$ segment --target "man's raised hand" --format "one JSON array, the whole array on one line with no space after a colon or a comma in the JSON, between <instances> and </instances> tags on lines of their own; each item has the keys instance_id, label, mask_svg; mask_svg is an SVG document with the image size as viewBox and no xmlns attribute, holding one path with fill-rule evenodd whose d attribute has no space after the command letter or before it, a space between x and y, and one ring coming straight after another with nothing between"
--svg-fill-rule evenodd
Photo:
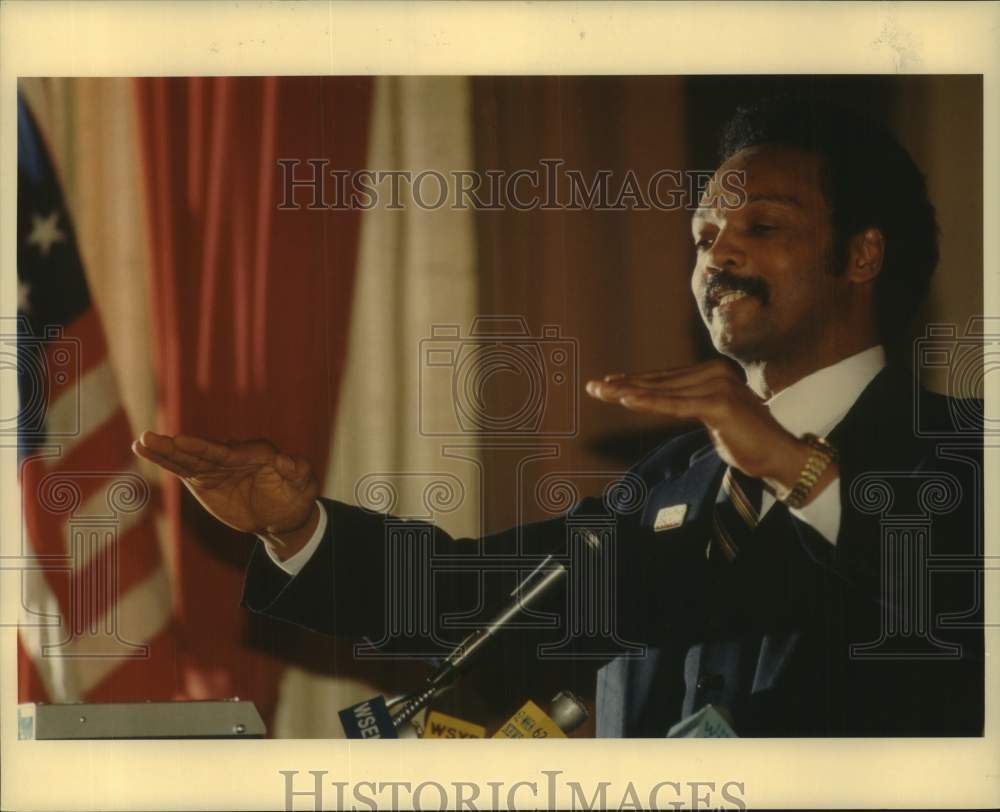
<instances>
[{"instance_id":1,"label":"man's raised hand","mask_svg":"<svg viewBox=\"0 0 1000 812\"><path fill-rule=\"evenodd\" d=\"M168 436L146 431L131 446L135 453L179 477L199 502L217 519L236 530L266 535L286 546L298 547L310 536L318 521L318 509L315 502L319 492L319 484L308 462L282 453L270 442L263 439L222 443L186 435Z\"/></svg>"},{"instance_id":2,"label":"man's raised hand","mask_svg":"<svg viewBox=\"0 0 1000 812\"><path fill-rule=\"evenodd\" d=\"M727 361L713 360L692 366L646 373L608 375L602 379L588 382L586 391L594 398L636 411L658 414L672 422L700 422L705 426L717 452L724 461L749 475L792 488L811 453L810 446L784 429L771 414L769 409ZM837 465L829 465L812 493L817 494L838 474Z\"/></svg>"}]
</instances>

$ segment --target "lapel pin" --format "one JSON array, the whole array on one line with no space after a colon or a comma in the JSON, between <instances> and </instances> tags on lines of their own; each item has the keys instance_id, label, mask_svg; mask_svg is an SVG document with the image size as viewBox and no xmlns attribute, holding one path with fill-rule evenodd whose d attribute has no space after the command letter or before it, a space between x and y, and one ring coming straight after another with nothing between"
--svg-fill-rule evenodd
<instances>
[{"instance_id":1,"label":"lapel pin","mask_svg":"<svg viewBox=\"0 0 1000 812\"><path fill-rule=\"evenodd\" d=\"M680 526L683 522L687 511L687 504L680 504L662 508L657 513L653 525L654 532L660 532Z\"/></svg>"}]
</instances>

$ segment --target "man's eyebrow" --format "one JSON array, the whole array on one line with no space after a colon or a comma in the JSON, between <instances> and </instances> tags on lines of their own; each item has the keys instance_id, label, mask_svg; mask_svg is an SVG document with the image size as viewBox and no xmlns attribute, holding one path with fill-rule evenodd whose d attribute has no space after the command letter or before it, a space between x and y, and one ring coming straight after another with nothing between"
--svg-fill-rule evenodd
<instances>
[{"instance_id":1,"label":"man's eyebrow","mask_svg":"<svg viewBox=\"0 0 1000 812\"><path fill-rule=\"evenodd\" d=\"M764 192L765 193L753 193L747 196L741 205L724 207L728 209L737 209L745 205L759 202L780 204L799 209L803 208L801 201L794 195ZM711 206L699 206L692 216L692 220L705 219L711 215L716 209Z\"/></svg>"},{"instance_id":2,"label":"man's eyebrow","mask_svg":"<svg viewBox=\"0 0 1000 812\"><path fill-rule=\"evenodd\" d=\"M748 195L746 203L765 202L774 203L791 206L797 208L802 208L802 204L798 198L792 195L776 193L757 193Z\"/></svg>"}]
</instances>

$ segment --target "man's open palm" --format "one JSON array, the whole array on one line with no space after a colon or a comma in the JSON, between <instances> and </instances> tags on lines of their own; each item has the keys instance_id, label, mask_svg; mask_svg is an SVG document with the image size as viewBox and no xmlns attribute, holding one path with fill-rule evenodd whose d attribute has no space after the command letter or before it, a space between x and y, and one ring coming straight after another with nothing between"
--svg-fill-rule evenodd
<instances>
[{"instance_id":1,"label":"man's open palm","mask_svg":"<svg viewBox=\"0 0 1000 812\"><path fill-rule=\"evenodd\" d=\"M295 530L307 523L319 492L319 484L308 462L282 453L267 440L222 443L184 435L172 437L145 431L132 447L135 453L178 476L197 499L213 516L234 529L246 532L278 534Z\"/></svg>"}]
</instances>

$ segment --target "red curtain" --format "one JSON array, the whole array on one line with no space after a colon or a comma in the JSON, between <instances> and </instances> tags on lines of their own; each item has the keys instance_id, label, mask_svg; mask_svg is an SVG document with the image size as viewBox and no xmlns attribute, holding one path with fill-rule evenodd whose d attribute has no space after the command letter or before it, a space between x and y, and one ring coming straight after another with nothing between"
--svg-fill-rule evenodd
<instances>
[{"instance_id":1,"label":"red curtain","mask_svg":"<svg viewBox=\"0 0 1000 812\"><path fill-rule=\"evenodd\" d=\"M288 452L307 456L320 474L324 471L345 356L360 227L360 211L308 210L309 189L298 190L299 210L279 210L284 192L280 159L298 159L300 177L311 172L308 160L323 160L327 171L361 169L366 157L372 88L370 78L201 78L136 80L152 259L151 292L160 431L229 439L267 437ZM273 715L282 663L261 649L288 650L277 638L295 638L294 629L251 616L239 606L244 568L252 542L209 518L177 480L169 480L163 496L176 547L175 601L180 633L178 658L182 693L194 699L234 696L254 700L267 722Z\"/></svg>"}]
</instances>

